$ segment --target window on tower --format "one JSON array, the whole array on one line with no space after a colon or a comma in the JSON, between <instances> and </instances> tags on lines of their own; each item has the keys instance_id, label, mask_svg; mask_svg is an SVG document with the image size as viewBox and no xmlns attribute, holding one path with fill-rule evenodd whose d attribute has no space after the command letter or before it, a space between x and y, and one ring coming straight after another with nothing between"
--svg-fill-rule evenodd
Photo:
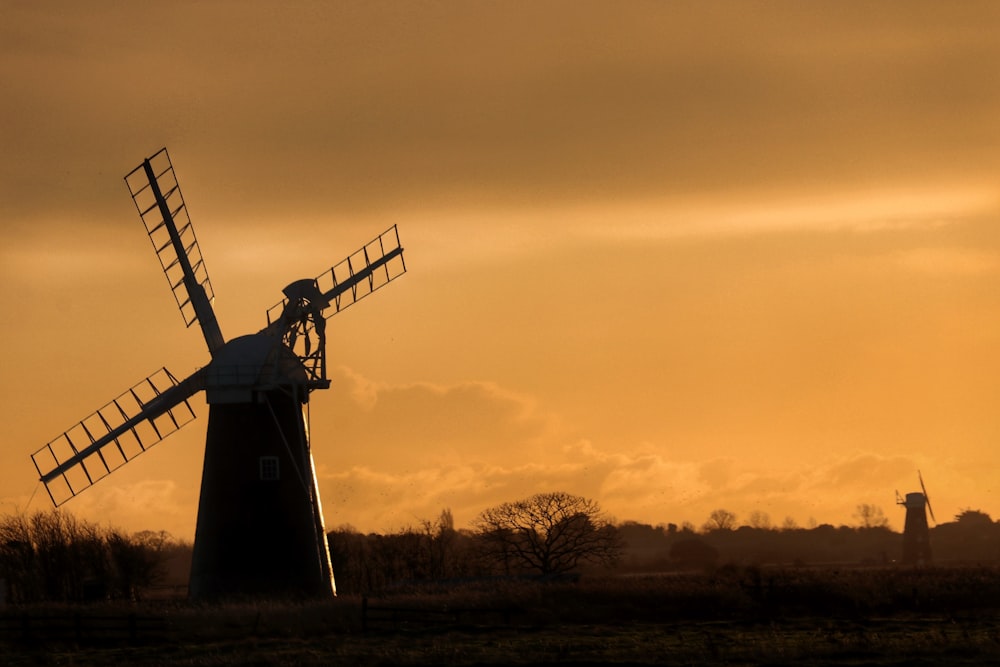
<instances>
[{"instance_id":1,"label":"window on tower","mask_svg":"<svg viewBox=\"0 0 1000 667\"><path fill-rule=\"evenodd\" d=\"M263 481L275 481L280 479L279 462L278 457L272 456L262 456L259 461L260 479Z\"/></svg>"}]
</instances>

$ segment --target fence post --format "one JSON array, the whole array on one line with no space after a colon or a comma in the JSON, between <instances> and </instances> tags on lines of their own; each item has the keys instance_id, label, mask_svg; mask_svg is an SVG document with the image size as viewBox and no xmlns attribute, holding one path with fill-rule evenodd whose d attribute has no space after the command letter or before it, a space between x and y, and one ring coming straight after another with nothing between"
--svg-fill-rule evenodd
<instances>
[{"instance_id":1,"label":"fence post","mask_svg":"<svg viewBox=\"0 0 1000 667\"><path fill-rule=\"evenodd\" d=\"M367 617L368 603L368 599L367 595L362 595L362 631L365 632L367 631Z\"/></svg>"}]
</instances>

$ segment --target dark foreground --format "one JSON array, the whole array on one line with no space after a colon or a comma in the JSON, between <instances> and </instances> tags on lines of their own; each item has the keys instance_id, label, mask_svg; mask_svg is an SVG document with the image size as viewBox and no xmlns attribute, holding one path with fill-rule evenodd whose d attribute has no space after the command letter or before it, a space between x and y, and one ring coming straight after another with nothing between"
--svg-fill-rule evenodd
<instances>
[{"instance_id":1,"label":"dark foreground","mask_svg":"<svg viewBox=\"0 0 1000 667\"><path fill-rule=\"evenodd\" d=\"M535 629L449 630L301 638L251 638L195 643L171 643L153 646L94 647L65 645L52 647L14 648L0 657L3 665L310 665L832 665L969 665L1000 664L1000 625L995 618L957 621L940 618L850 620L800 619L776 623L703 623L558 626Z\"/></svg>"},{"instance_id":2,"label":"dark foreground","mask_svg":"<svg viewBox=\"0 0 1000 667\"><path fill-rule=\"evenodd\" d=\"M0 665L334 665L871 665L1000 665L1000 568L971 568L916 571L882 570L772 571L747 568L701 575L584 580L576 584L498 583L403 591L369 600L366 613L360 598L343 597L329 603L287 604L252 602L213 607L164 602L117 606L9 608L0 613ZM99 620L122 623L113 637Z\"/></svg>"}]
</instances>

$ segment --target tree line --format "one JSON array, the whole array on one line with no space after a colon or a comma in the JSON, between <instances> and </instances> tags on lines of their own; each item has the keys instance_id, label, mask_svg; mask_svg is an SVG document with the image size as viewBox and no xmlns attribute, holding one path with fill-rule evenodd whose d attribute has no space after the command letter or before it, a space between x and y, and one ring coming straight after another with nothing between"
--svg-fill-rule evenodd
<instances>
[{"instance_id":1,"label":"tree line","mask_svg":"<svg viewBox=\"0 0 1000 667\"><path fill-rule=\"evenodd\" d=\"M795 567L831 564L890 565L901 559L903 535L890 529L881 509L859 504L854 526L821 524L803 528L788 520L774 527L765 515L753 514L742 524L730 510L714 510L700 528L688 523L651 525L632 521L594 524L601 527L589 535L575 537L555 531L549 539L568 538L545 549L530 525L482 523L484 518L507 515L497 507L481 514L470 530L456 530L447 511L438 519L391 534L362 534L347 525L329 532L329 541L338 588L342 593L370 593L406 583L502 576L531 576L550 577L572 572L644 573L711 570L726 565L772 565ZM953 520L930 528L932 552L935 563L1000 563L1000 524L978 510L963 510ZM596 534L607 535L599 548L589 552L591 557L553 568L562 561L554 556L587 544ZM518 512L522 519L538 515ZM521 510L533 503L521 501Z\"/></svg>"},{"instance_id":2,"label":"tree line","mask_svg":"<svg viewBox=\"0 0 1000 667\"><path fill-rule=\"evenodd\" d=\"M450 510L444 510L438 518L390 535L363 535L347 527L328 533L333 568L341 591L351 593L377 591L402 581L432 581L460 577L537 574L551 576L567 573L585 565L611 567L617 562L623 546L616 530L595 501L555 491L487 509L475 520L473 530L456 530ZM11 603L141 598L166 579L166 560L186 558L189 573L191 546L171 539L166 533L143 532L129 535L115 529L102 528L59 511L0 518L0 592ZM186 584L186 572L179 583Z\"/></svg>"},{"instance_id":3,"label":"tree line","mask_svg":"<svg viewBox=\"0 0 1000 667\"><path fill-rule=\"evenodd\" d=\"M857 526L816 525L802 529L788 519L775 528L766 514L754 512L741 524L734 513L723 509L714 510L702 526L611 522L594 500L555 491L497 505L480 512L469 529L456 529L450 509L443 510L438 517L390 534L362 533L346 525L327 533L332 563L340 594L370 594L405 584L517 577L559 578L595 571L625 573L711 569L726 564L798 566L831 563L889 564L899 558L903 536L890 530L880 508L860 504L855 515ZM96 526L62 512L0 518L0 578L6 581L5 595L10 602L61 601L141 598L159 584L186 585L192 547L161 532L126 533ZM930 530L934 561L1000 562L1000 524L981 511L969 509Z\"/></svg>"},{"instance_id":4,"label":"tree line","mask_svg":"<svg viewBox=\"0 0 1000 667\"><path fill-rule=\"evenodd\" d=\"M31 516L13 515L0 518L0 596L13 604L46 601L79 601L109 599L135 599L162 578L165 559L170 551L180 548L167 533L146 531L128 534L113 528L104 528L61 511L37 512Z\"/></svg>"},{"instance_id":5,"label":"tree line","mask_svg":"<svg viewBox=\"0 0 1000 667\"><path fill-rule=\"evenodd\" d=\"M595 501L563 492L537 494L519 501L503 503L485 510L475 519L471 530L456 530L450 510L444 510L436 521L422 521L418 529L410 528L391 535L361 534L347 525L328 533L332 564L340 591L350 593L370 593L401 582L420 582L503 576L535 576L550 578L575 572L584 567L612 568L619 560L625 546L616 528Z\"/></svg>"}]
</instances>

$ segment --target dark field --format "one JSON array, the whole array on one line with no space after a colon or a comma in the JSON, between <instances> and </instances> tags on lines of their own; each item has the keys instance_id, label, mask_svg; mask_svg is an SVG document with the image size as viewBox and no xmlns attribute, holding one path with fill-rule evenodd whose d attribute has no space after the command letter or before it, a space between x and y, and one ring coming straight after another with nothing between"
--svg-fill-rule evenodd
<instances>
[{"instance_id":1,"label":"dark field","mask_svg":"<svg viewBox=\"0 0 1000 667\"><path fill-rule=\"evenodd\" d=\"M1000 664L1000 567L933 568L918 570L887 568L760 569L732 567L709 573L583 579L576 583L493 581L404 589L369 599L366 615L360 597L342 597L327 603L298 604L266 602L203 606L174 602L150 602L128 605L8 607L2 614L0 665L215 665L238 664L267 665L499 665L608 664L631 665L965 665ZM101 636L95 618L119 623L117 637Z\"/></svg>"}]
</instances>

